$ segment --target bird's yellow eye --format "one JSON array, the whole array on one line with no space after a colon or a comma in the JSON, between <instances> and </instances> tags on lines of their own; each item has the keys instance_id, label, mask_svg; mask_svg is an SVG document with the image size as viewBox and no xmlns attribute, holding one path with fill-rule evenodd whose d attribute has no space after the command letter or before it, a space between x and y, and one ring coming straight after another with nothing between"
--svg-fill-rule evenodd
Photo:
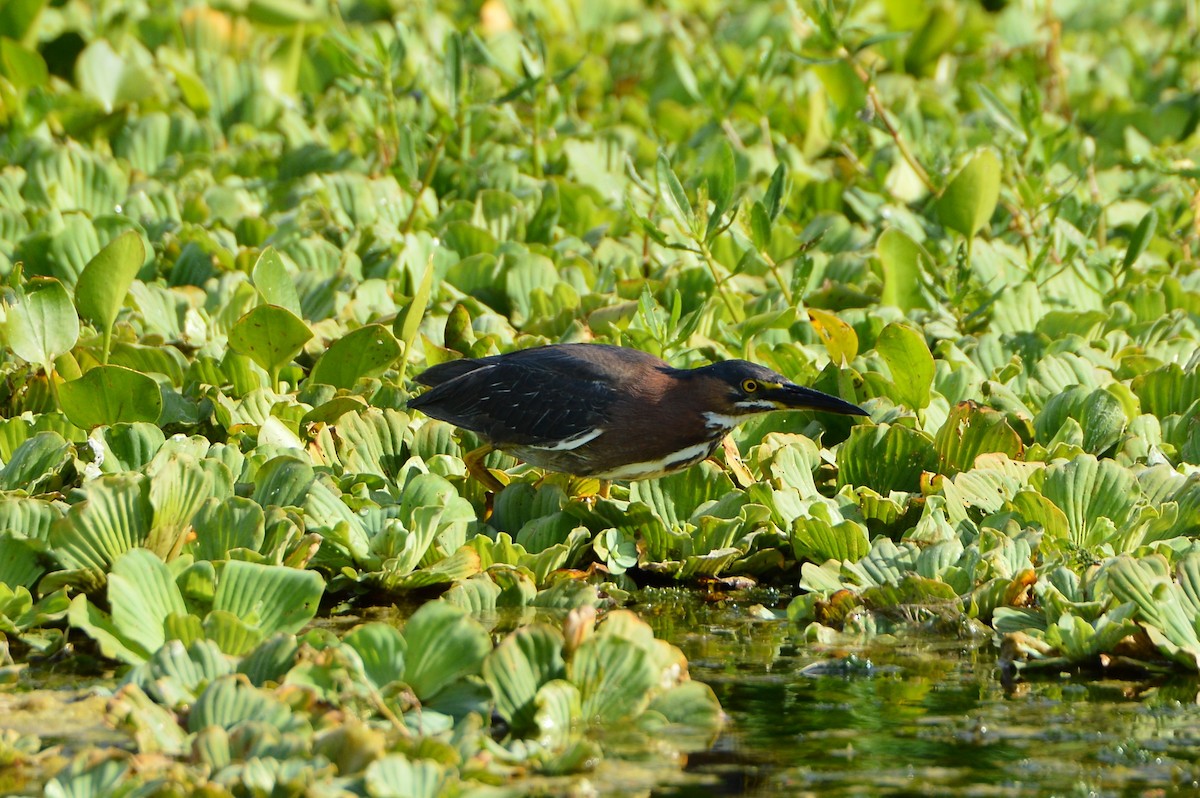
<instances>
[{"instance_id":1,"label":"bird's yellow eye","mask_svg":"<svg viewBox=\"0 0 1200 798\"><path fill-rule=\"evenodd\" d=\"M758 382L752 379L747 379L742 382L741 387L745 393L753 393L758 390L759 386Z\"/></svg>"}]
</instances>

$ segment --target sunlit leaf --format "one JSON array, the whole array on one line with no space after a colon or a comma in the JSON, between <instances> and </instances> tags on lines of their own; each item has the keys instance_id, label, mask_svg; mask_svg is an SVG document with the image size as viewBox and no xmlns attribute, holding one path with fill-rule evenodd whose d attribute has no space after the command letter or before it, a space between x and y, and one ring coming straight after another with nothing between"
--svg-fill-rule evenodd
<instances>
[{"instance_id":1,"label":"sunlit leaf","mask_svg":"<svg viewBox=\"0 0 1200 798\"><path fill-rule=\"evenodd\" d=\"M938 215L944 225L966 237L973 237L991 218L999 197L1001 166L999 159L992 149L983 149L978 151L952 179L937 202Z\"/></svg>"}]
</instances>

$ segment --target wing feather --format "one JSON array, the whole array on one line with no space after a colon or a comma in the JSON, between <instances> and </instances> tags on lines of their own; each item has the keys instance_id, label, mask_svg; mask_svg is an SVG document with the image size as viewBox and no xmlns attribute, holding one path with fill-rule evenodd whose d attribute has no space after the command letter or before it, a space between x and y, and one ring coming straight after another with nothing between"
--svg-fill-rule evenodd
<instances>
[{"instance_id":1,"label":"wing feather","mask_svg":"<svg viewBox=\"0 0 1200 798\"><path fill-rule=\"evenodd\" d=\"M420 410L428 415L480 434L496 445L543 446L585 434L604 425L609 409L617 398L616 392L592 370L581 369L574 373L519 359L499 358L439 383L431 390L409 402L409 406Z\"/></svg>"}]
</instances>

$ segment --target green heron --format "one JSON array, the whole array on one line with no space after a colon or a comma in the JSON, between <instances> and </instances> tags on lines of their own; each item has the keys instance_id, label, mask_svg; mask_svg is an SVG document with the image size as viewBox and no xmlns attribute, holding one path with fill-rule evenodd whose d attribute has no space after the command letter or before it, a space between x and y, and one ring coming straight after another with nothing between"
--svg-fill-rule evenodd
<instances>
[{"instance_id":1,"label":"green heron","mask_svg":"<svg viewBox=\"0 0 1200 798\"><path fill-rule=\"evenodd\" d=\"M793 383L770 369L742 360L725 361L690 370L673 368L660 359L638 350L603 344L565 344L544 346L495 356L450 361L428 368L415 379L432 389L409 401L408 406L479 435L486 443L463 458L471 474L495 493L504 486L483 466L483 457L496 448L542 469L601 479L601 495L606 495L609 481L651 478L682 470L711 456L726 434L747 419L776 409L809 409L849 415L868 415L862 408L843 400Z\"/></svg>"}]
</instances>

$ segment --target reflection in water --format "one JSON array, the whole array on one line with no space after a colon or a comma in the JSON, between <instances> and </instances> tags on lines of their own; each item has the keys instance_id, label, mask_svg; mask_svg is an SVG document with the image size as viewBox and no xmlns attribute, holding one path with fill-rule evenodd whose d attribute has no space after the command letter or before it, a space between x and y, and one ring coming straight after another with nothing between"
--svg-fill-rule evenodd
<instances>
[{"instance_id":1,"label":"reflection in water","mask_svg":"<svg viewBox=\"0 0 1200 798\"><path fill-rule=\"evenodd\" d=\"M658 796L782 795L1153 795L1200 789L1200 715L1196 680L1179 678L1155 683L1060 677L1020 683L1009 693L1002 687L990 639L919 635L836 649L802 644L792 638L786 622L756 620L749 604L705 605L668 594L649 593L639 609L661 635L680 647L689 658L692 676L712 684L731 719L730 727L710 752L690 757L687 769L702 783L656 790Z\"/></svg>"}]
</instances>

